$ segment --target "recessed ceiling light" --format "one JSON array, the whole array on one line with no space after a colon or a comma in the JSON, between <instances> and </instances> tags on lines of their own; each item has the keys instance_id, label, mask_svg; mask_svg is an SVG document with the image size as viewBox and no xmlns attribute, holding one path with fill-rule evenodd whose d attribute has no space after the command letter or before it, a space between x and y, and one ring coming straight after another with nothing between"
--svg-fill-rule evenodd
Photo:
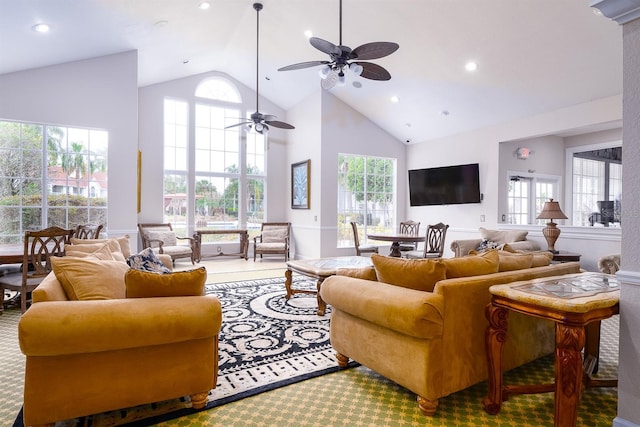
<instances>
[{"instance_id":1,"label":"recessed ceiling light","mask_svg":"<svg viewBox=\"0 0 640 427\"><path fill-rule=\"evenodd\" d=\"M311 30L306 30L304 33L305 37L310 38L314 35L313 34Z\"/></svg>"},{"instance_id":2,"label":"recessed ceiling light","mask_svg":"<svg viewBox=\"0 0 640 427\"><path fill-rule=\"evenodd\" d=\"M204 1L200 3L198 7L202 10L206 10L210 8L211 5L210 2L206 1Z\"/></svg>"},{"instance_id":3,"label":"recessed ceiling light","mask_svg":"<svg viewBox=\"0 0 640 427\"><path fill-rule=\"evenodd\" d=\"M360 88L362 87L362 83L358 81L353 81L352 84L355 88Z\"/></svg>"},{"instance_id":4,"label":"recessed ceiling light","mask_svg":"<svg viewBox=\"0 0 640 427\"><path fill-rule=\"evenodd\" d=\"M160 28L164 27L168 25L168 21L166 20L160 20L156 22L155 21L154 26Z\"/></svg>"},{"instance_id":5,"label":"recessed ceiling light","mask_svg":"<svg viewBox=\"0 0 640 427\"><path fill-rule=\"evenodd\" d=\"M440 113L440 115L445 116L449 116L450 114L451 113L447 110L442 110Z\"/></svg>"},{"instance_id":6,"label":"recessed ceiling light","mask_svg":"<svg viewBox=\"0 0 640 427\"><path fill-rule=\"evenodd\" d=\"M41 23L34 25L32 28L33 31L40 33L46 33L50 31L50 27L48 24L44 23Z\"/></svg>"},{"instance_id":7,"label":"recessed ceiling light","mask_svg":"<svg viewBox=\"0 0 640 427\"><path fill-rule=\"evenodd\" d=\"M478 69L478 65L476 62L470 61L465 64L465 69L470 72L476 71Z\"/></svg>"},{"instance_id":8,"label":"recessed ceiling light","mask_svg":"<svg viewBox=\"0 0 640 427\"><path fill-rule=\"evenodd\" d=\"M392 96L391 99L390 99L392 103L398 103L399 101L399 97L397 96Z\"/></svg>"},{"instance_id":9,"label":"recessed ceiling light","mask_svg":"<svg viewBox=\"0 0 640 427\"><path fill-rule=\"evenodd\" d=\"M185 59L183 60L182 61L183 64L187 64L191 61L189 59Z\"/></svg>"}]
</instances>

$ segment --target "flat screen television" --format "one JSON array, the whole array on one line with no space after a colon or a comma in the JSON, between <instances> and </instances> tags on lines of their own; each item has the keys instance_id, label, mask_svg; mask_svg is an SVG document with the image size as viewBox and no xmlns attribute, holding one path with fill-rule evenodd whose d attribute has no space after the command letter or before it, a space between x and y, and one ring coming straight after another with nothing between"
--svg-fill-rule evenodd
<instances>
[{"instance_id":1,"label":"flat screen television","mask_svg":"<svg viewBox=\"0 0 640 427\"><path fill-rule=\"evenodd\" d=\"M410 206L442 205L474 203L481 203L481 197L479 179L479 164L470 164L412 170L408 170L410 199Z\"/></svg>"}]
</instances>

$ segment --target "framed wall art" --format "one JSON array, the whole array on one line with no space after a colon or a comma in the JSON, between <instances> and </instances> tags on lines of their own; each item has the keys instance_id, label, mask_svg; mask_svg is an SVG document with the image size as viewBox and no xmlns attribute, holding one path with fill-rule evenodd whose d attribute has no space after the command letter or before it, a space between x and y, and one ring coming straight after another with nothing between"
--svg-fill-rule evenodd
<instances>
[{"instance_id":1,"label":"framed wall art","mask_svg":"<svg viewBox=\"0 0 640 427\"><path fill-rule=\"evenodd\" d=\"M292 209L309 209L310 207L309 199L310 195L310 160L307 160L292 164L291 169L291 205Z\"/></svg>"}]
</instances>

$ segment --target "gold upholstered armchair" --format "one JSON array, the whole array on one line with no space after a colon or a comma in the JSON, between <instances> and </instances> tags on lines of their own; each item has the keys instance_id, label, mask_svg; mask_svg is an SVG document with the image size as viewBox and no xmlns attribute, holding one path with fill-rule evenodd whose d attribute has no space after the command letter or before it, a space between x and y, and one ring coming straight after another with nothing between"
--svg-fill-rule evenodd
<instances>
[{"instance_id":1,"label":"gold upholstered armchair","mask_svg":"<svg viewBox=\"0 0 640 427\"><path fill-rule=\"evenodd\" d=\"M208 393L216 387L218 371L218 335L221 327L222 315L220 301L213 295L202 296L206 272L203 267L190 272L159 274L130 269L125 262L78 259L68 256L62 258L66 271L61 277L76 287L78 300L71 300L67 293L69 284L62 285L53 271L33 293L33 304L20 319L18 329L20 348L26 358L23 409L24 426L53 426L55 422L150 403L188 396L195 409L206 406ZM147 295L139 289L147 282L152 293L164 288L189 287L196 281L201 288L182 296L167 296ZM84 293L107 289L123 294L109 299L80 299L78 286L87 285ZM137 294L132 294L129 274L137 281ZM170 281L161 286L157 282L165 279ZM77 263L80 267L73 267L69 264ZM177 284L185 276L184 282Z\"/></svg>"},{"instance_id":2,"label":"gold upholstered armchair","mask_svg":"<svg viewBox=\"0 0 640 427\"><path fill-rule=\"evenodd\" d=\"M260 234L254 238L254 262L258 253L262 259L263 254L279 254L284 255L285 262L289 259L290 253L290 238L291 222L266 222L262 224Z\"/></svg>"}]
</instances>

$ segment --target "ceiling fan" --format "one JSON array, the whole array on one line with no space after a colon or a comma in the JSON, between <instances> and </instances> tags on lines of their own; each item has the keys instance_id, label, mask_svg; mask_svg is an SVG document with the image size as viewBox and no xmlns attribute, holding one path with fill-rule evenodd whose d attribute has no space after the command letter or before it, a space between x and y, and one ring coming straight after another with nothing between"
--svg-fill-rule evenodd
<instances>
[{"instance_id":1,"label":"ceiling fan","mask_svg":"<svg viewBox=\"0 0 640 427\"><path fill-rule=\"evenodd\" d=\"M308 40L312 46L330 56L330 61L309 61L290 65L278 69L278 71L288 71L323 65L320 71L321 85L324 89L330 89L337 85L345 85L345 73L349 70L355 74L367 79L376 80L387 80L391 79L390 73L382 67L374 63L361 61L381 58L391 54L399 48L398 43L388 42L371 42L352 49L342 44L342 0L339 0L339 42L337 46L330 42L313 36Z\"/></svg>"},{"instance_id":2,"label":"ceiling fan","mask_svg":"<svg viewBox=\"0 0 640 427\"><path fill-rule=\"evenodd\" d=\"M262 134L268 132L270 126L285 129L296 129L293 125L281 121L275 120L277 117L273 115L259 113L259 13L263 6L261 3L255 2L252 7L257 11L256 26L256 111L250 115L250 119L247 119L239 123L225 127L225 129L246 125L248 131L253 127L257 133Z\"/></svg>"}]
</instances>

